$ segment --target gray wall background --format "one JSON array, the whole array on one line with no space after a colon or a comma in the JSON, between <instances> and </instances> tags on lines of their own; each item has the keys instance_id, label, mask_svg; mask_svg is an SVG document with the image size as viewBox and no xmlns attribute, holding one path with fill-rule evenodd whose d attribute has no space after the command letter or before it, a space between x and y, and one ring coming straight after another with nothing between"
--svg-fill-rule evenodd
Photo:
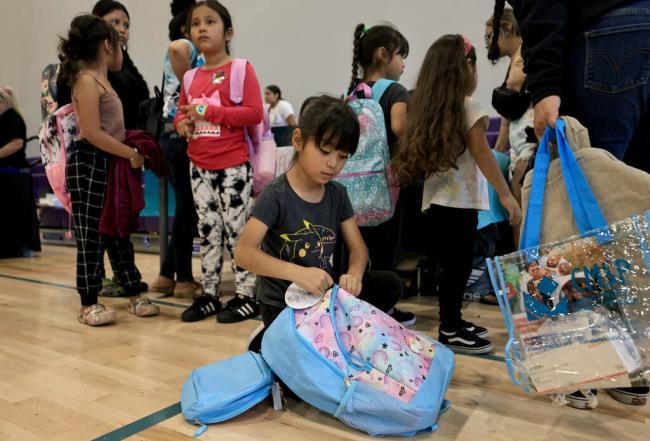
<instances>
[{"instance_id":1,"label":"gray wall background","mask_svg":"<svg viewBox=\"0 0 650 441\"><path fill-rule=\"evenodd\" d=\"M278 84L297 112L304 98L317 93L341 94L349 84L351 68L352 36L355 25L361 21L369 25L388 22L396 26L408 39L411 49L401 83L410 88L414 86L421 62L428 47L437 38L446 33L462 33L476 45L479 59L479 84L475 95L492 115L490 103L491 90L502 81L507 65L505 61L494 67L487 60L483 43L484 23L493 11L492 0L223 0L233 16L235 36L232 47L234 56L249 59L256 69L261 85ZM46 64L56 62L57 34L64 34L73 16L92 10L93 0L0 0L0 86L10 86L15 90L28 127L28 134L37 134L40 124L40 75ZM151 88L161 81L163 59L168 43L167 26L170 19L169 0L122 0L131 15L130 54ZM28 156L38 155L37 143L29 143Z\"/></svg>"}]
</instances>

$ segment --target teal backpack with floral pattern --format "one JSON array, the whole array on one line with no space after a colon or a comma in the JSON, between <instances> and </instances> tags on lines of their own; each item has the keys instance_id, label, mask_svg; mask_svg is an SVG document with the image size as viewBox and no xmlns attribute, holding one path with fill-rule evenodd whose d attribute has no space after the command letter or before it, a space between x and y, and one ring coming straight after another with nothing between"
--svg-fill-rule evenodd
<instances>
[{"instance_id":1,"label":"teal backpack with floral pattern","mask_svg":"<svg viewBox=\"0 0 650 441\"><path fill-rule=\"evenodd\" d=\"M390 219L393 215L399 192L395 177L390 166L390 157L384 115L379 101L386 90L395 81L380 79L371 87L364 83L360 83L348 97L349 105L357 116L360 124L360 137L358 147L355 153L346 163L341 172L335 179L346 187L349 196L357 219L357 223L361 226L371 226L380 224Z\"/></svg>"}]
</instances>

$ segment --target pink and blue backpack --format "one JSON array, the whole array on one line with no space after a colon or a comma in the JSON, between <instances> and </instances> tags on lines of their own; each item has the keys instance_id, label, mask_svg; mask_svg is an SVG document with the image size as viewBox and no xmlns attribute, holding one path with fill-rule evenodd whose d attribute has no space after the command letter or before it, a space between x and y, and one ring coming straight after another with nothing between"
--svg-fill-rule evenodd
<instances>
[{"instance_id":1,"label":"pink and blue backpack","mask_svg":"<svg viewBox=\"0 0 650 441\"><path fill-rule=\"evenodd\" d=\"M445 397L454 369L454 355L449 349L427 336L404 327L390 316L341 289L336 284L319 304L304 310L285 308L265 332L262 341L262 355L250 352L194 370L183 387L181 406L186 419L200 426L197 435L205 430L206 424L224 421L242 413L266 399L272 392L274 375L305 402L337 418L345 424L374 436L412 436L419 432L436 430L439 415L450 407Z\"/></svg>"},{"instance_id":2,"label":"pink and blue backpack","mask_svg":"<svg viewBox=\"0 0 650 441\"><path fill-rule=\"evenodd\" d=\"M379 101L387 89L395 81L380 79L371 87L361 82L348 98L349 104L359 120L361 132L357 151L346 163L342 171L335 179L345 186L357 218L357 223L361 226L371 226L380 224L390 219L393 215L399 192L394 175L390 166L390 159L384 115Z\"/></svg>"},{"instance_id":3,"label":"pink and blue backpack","mask_svg":"<svg viewBox=\"0 0 650 441\"><path fill-rule=\"evenodd\" d=\"M255 195L259 194L275 177L276 145L269 122L268 109L264 109L262 122L254 126L246 127L244 132L248 146L254 177L253 187ZM236 58L232 60L230 84L230 99L238 106L242 104L247 60ZM203 96L199 98L189 96L189 90L193 80L200 66L185 72L183 79L183 84L188 102L197 104L201 102L217 106L221 103L218 90L210 97ZM206 124L205 130L211 130L211 124ZM203 130L203 128L197 125L196 129Z\"/></svg>"},{"instance_id":4,"label":"pink and blue backpack","mask_svg":"<svg viewBox=\"0 0 650 441\"><path fill-rule=\"evenodd\" d=\"M262 342L262 356L272 371L300 398L317 408L336 417L344 423L374 436L389 435L411 436L421 431L436 431L438 416L450 406L445 397L454 369L454 355L450 350L428 336L403 327L390 316L334 285L330 297L326 296L320 304L304 310L285 309L265 332Z\"/></svg>"}]
</instances>

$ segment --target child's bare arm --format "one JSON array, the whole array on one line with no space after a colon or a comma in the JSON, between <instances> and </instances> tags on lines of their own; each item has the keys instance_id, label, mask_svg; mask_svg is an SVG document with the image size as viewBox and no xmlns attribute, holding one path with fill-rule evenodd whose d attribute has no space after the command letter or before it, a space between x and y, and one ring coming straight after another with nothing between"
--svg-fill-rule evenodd
<instances>
[{"instance_id":1,"label":"child's bare arm","mask_svg":"<svg viewBox=\"0 0 650 441\"><path fill-rule=\"evenodd\" d=\"M368 251L357 224L355 216L341 223L341 233L348 249L350 250L348 270L339 278L339 285L344 289L354 295L359 295L361 291L363 275L366 269L368 261Z\"/></svg>"},{"instance_id":2,"label":"child's bare arm","mask_svg":"<svg viewBox=\"0 0 650 441\"><path fill-rule=\"evenodd\" d=\"M478 121L470 130L467 136L467 141L470 153L481 171L496 191L499 196L500 201L509 214L509 219L511 224L518 224L521 220L521 210L517 202L511 192L500 168L490 149L485 136L485 128Z\"/></svg>"},{"instance_id":3,"label":"child's bare arm","mask_svg":"<svg viewBox=\"0 0 650 441\"><path fill-rule=\"evenodd\" d=\"M141 167L145 159L136 150L119 141L101 129L100 108L100 90L96 80L90 75L81 73L75 83L74 90L74 96L78 118L78 122L80 131L80 136L98 148L116 156L132 160L131 161L133 167Z\"/></svg>"},{"instance_id":4,"label":"child's bare arm","mask_svg":"<svg viewBox=\"0 0 650 441\"><path fill-rule=\"evenodd\" d=\"M191 61L192 50L190 45L184 40L176 40L171 42L168 48L170 61L174 73L178 79L182 82L184 73L192 68Z\"/></svg>"},{"instance_id":5,"label":"child's bare arm","mask_svg":"<svg viewBox=\"0 0 650 441\"><path fill-rule=\"evenodd\" d=\"M406 128L407 112L407 103L403 102L399 102L392 105L390 110L391 120L391 130L395 136L399 138L404 132Z\"/></svg>"}]
</instances>

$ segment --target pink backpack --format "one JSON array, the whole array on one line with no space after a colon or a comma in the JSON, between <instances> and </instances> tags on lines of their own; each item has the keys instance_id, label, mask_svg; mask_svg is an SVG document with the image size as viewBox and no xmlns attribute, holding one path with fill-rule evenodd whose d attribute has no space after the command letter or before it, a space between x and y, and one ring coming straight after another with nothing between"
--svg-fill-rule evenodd
<instances>
[{"instance_id":1,"label":"pink backpack","mask_svg":"<svg viewBox=\"0 0 650 441\"><path fill-rule=\"evenodd\" d=\"M268 109L264 108L263 121L255 126L246 127L244 131L249 150L254 176L254 195L259 194L275 177L276 146L269 122ZM247 60L236 58L232 61L230 85L230 99L238 106L242 104ZM188 103L201 102L213 105L220 105L220 98L217 91L210 97L193 98L188 92L199 67L186 71L183 78L183 84Z\"/></svg>"},{"instance_id":2,"label":"pink backpack","mask_svg":"<svg viewBox=\"0 0 650 441\"><path fill-rule=\"evenodd\" d=\"M52 114L47 116L43 122L39 134L39 139L42 162L44 166L48 181L54 193L68 214L70 224L72 212L71 198L67 188L65 176L66 172L67 156L75 141L78 137L79 131L73 105L70 103L59 108ZM71 235L70 230L67 235Z\"/></svg>"}]
</instances>

